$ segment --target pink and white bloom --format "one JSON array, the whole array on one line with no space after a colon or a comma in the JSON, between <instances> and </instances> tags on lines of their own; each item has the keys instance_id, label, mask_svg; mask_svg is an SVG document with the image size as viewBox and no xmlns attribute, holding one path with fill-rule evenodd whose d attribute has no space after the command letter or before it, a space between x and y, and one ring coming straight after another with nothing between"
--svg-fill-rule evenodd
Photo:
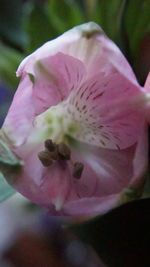
<instances>
[{"instance_id":1,"label":"pink and white bloom","mask_svg":"<svg viewBox=\"0 0 150 267\"><path fill-rule=\"evenodd\" d=\"M119 204L123 193L126 188L135 188L143 184L147 163L147 124L143 108L135 105L133 100L143 97L145 91L138 83L131 68L119 49L104 33L99 26L92 22L75 27L54 40L48 42L24 59L18 68L17 75L22 78L1 131L3 138L8 142L11 149L16 155L24 161L24 167L13 185L16 190L37 204L47 207L52 211L67 215L89 215L102 213ZM38 159L39 152L45 151L44 142L51 139L55 145L65 144L70 151L70 160L63 160L59 157L46 166ZM77 162L84 166L83 171L79 168L80 176L75 178L74 172L76 172L74 164Z\"/></svg>"}]
</instances>

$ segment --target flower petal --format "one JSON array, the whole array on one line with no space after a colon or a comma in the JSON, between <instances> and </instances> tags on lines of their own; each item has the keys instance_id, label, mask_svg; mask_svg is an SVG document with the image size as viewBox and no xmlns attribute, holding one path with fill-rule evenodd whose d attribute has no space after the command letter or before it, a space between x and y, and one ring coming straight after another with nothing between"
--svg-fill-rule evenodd
<instances>
[{"instance_id":1,"label":"flower petal","mask_svg":"<svg viewBox=\"0 0 150 267\"><path fill-rule=\"evenodd\" d=\"M71 190L71 179L70 174L67 163L58 162L48 169L45 175L44 177L43 175L43 185L42 183L41 188L42 190L44 195L47 194L49 198L49 200L54 206L56 210L56 211L60 211L70 190Z\"/></svg>"},{"instance_id":2,"label":"flower petal","mask_svg":"<svg viewBox=\"0 0 150 267\"><path fill-rule=\"evenodd\" d=\"M74 181L74 190L76 190L76 196L74 191L74 194L68 196L68 200L89 197L103 197L121 192L124 188L128 187L128 185L133 175L133 161L136 149L136 145L124 150L119 151L100 148L95 147L91 145L87 145L80 142L80 153L72 153L72 158L73 162L78 161L82 162L84 165L83 173L80 179Z\"/></svg>"},{"instance_id":3,"label":"flower petal","mask_svg":"<svg viewBox=\"0 0 150 267\"><path fill-rule=\"evenodd\" d=\"M68 108L68 121L72 122L73 120L78 126L78 132L72 132L72 136L84 142L93 144L102 147L112 149L123 149L132 145L137 141L139 135L139 131L143 126L143 114L131 104L131 100L143 94L142 93L139 86L132 83L112 66L111 67L111 73L107 74L103 72L99 72L93 77L82 84L78 90L73 90L69 98Z\"/></svg>"},{"instance_id":4,"label":"flower petal","mask_svg":"<svg viewBox=\"0 0 150 267\"><path fill-rule=\"evenodd\" d=\"M32 126L32 122L34 115L33 95L32 94L32 83L29 78L28 76L24 76L22 79L16 92L11 106L9 110L6 118L2 127L2 130L4 134L8 139L10 141L10 145L16 146L20 146L25 141L29 134L30 130Z\"/></svg>"},{"instance_id":5,"label":"flower petal","mask_svg":"<svg viewBox=\"0 0 150 267\"><path fill-rule=\"evenodd\" d=\"M23 158L24 162L24 167L22 173L18 178L13 185L14 188L23 195L32 201L40 205L50 208L55 207L56 211L60 210L64 202L71 187L71 183L70 174L67 164L55 163L51 166L46 168L42 164L38 158L37 154L41 149L41 147L37 147L32 150L28 150L26 145L17 149L17 154Z\"/></svg>"},{"instance_id":6,"label":"flower petal","mask_svg":"<svg viewBox=\"0 0 150 267\"><path fill-rule=\"evenodd\" d=\"M43 46L39 48L33 53L24 59L20 65L17 71L17 76L21 76L25 73L30 73L34 74L34 66L35 62L44 58L48 55L50 56L54 55L58 52L62 52L69 55L74 56L78 59L83 61L86 62L87 58L91 58L91 54L96 55L95 51L97 51L96 47L99 47L98 42L93 39L92 37L98 34L102 34L102 30L97 24L93 22L89 22L82 25L77 26L66 32L57 38L44 44ZM93 53L91 53L91 48L93 49Z\"/></svg>"},{"instance_id":7,"label":"flower petal","mask_svg":"<svg viewBox=\"0 0 150 267\"><path fill-rule=\"evenodd\" d=\"M130 185L136 187L137 187L141 185L142 186L145 180L147 168L148 166L148 132L147 125L144 125L143 128L140 133L137 145L133 162L133 165L134 169L132 178L129 184L130 187Z\"/></svg>"},{"instance_id":8,"label":"flower petal","mask_svg":"<svg viewBox=\"0 0 150 267\"><path fill-rule=\"evenodd\" d=\"M95 198L93 197L100 198L98 199L112 195L121 193L124 188L127 188L133 175L133 161L136 149L136 145L124 150L118 151L105 149L96 147L91 145L87 145L83 143L79 143L77 147L78 147L79 151L72 151L72 161L75 162L77 161L82 163L84 166L83 172L81 178L76 180L76 179L72 177L72 183L73 185L68 195L65 203L72 201L77 201L80 199ZM84 209L83 212L84 215Z\"/></svg>"},{"instance_id":9,"label":"flower petal","mask_svg":"<svg viewBox=\"0 0 150 267\"><path fill-rule=\"evenodd\" d=\"M83 198L78 200L72 201L65 203L64 208L63 206L63 211L65 215L77 216L90 215L102 214L106 212L110 209L114 207L118 204L120 199L120 195L118 194L113 194L115 195L110 195L106 197L101 197Z\"/></svg>"},{"instance_id":10,"label":"flower petal","mask_svg":"<svg viewBox=\"0 0 150 267\"><path fill-rule=\"evenodd\" d=\"M110 72L111 70L111 66L114 66L112 67L123 76L124 76L134 84L138 86L138 84L134 73L131 67L122 53L115 43L108 38L105 34L101 34L96 36L97 42L98 40L101 47L102 52L100 57L98 58L97 59L97 64L95 64L95 68L99 69L97 65L98 64L100 64L100 67L101 71L103 67L103 71L104 69L107 74L109 70L109 65L110 67ZM93 65L92 68L94 67Z\"/></svg>"},{"instance_id":11,"label":"flower petal","mask_svg":"<svg viewBox=\"0 0 150 267\"><path fill-rule=\"evenodd\" d=\"M144 87L147 93L148 92L149 94L150 90L150 73L149 73L146 80Z\"/></svg>"},{"instance_id":12,"label":"flower petal","mask_svg":"<svg viewBox=\"0 0 150 267\"><path fill-rule=\"evenodd\" d=\"M35 100L35 106L36 114L39 114L49 108L53 105L57 105L60 102L66 99L71 90L78 87L82 80L86 72L83 63L79 60L70 56L66 55L62 53L57 53L56 55L44 58L36 63L34 68L35 76L35 80L33 88L33 96Z\"/></svg>"}]
</instances>

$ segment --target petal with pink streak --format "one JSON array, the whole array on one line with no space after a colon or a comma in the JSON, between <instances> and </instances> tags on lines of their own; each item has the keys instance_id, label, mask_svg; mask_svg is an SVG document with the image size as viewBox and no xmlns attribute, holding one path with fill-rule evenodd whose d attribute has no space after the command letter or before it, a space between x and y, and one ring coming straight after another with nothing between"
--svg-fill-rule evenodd
<instances>
[{"instance_id":1,"label":"petal with pink streak","mask_svg":"<svg viewBox=\"0 0 150 267\"><path fill-rule=\"evenodd\" d=\"M43 192L43 194L47 194L49 196L49 200L54 206L57 212L61 210L63 205L72 186L71 179L70 170L69 172L68 164L63 162L58 162L49 168L43 177L43 182L41 186L40 186Z\"/></svg>"},{"instance_id":2,"label":"petal with pink streak","mask_svg":"<svg viewBox=\"0 0 150 267\"><path fill-rule=\"evenodd\" d=\"M67 202L63 207L63 211L65 215L78 216L87 215L91 215L102 214L106 212L110 209L114 207L118 204L120 199L120 195L118 194L113 194L115 195L111 195L104 197L100 197L84 198L74 201Z\"/></svg>"},{"instance_id":3,"label":"petal with pink streak","mask_svg":"<svg viewBox=\"0 0 150 267\"><path fill-rule=\"evenodd\" d=\"M32 201L38 204L49 208L53 206L57 210L59 210L63 204L71 187L71 183L70 174L68 167L66 163L55 163L51 166L46 168L42 165L37 155L41 148L42 147L37 147L33 150L28 153L26 147L22 146L20 149L15 151L17 155L21 156L24 161L24 167L21 174L18 178L13 186L19 192ZM23 153L25 149L26 153Z\"/></svg>"},{"instance_id":4,"label":"petal with pink streak","mask_svg":"<svg viewBox=\"0 0 150 267\"><path fill-rule=\"evenodd\" d=\"M83 78L86 73L83 63L79 60L70 56L66 55L62 53L57 53L56 55L45 58L35 64L35 80L33 88L33 96L35 100L35 105L36 115L39 114L52 106L57 104L67 98L71 90L76 89L79 85L83 79Z\"/></svg>"},{"instance_id":5,"label":"petal with pink streak","mask_svg":"<svg viewBox=\"0 0 150 267\"><path fill-rule=\"evenodd\" d=\"M15 146L19 146L24 143L28 136L31 128L32 126L32 122L34 115L34 105L32 91L32 83L29 78L28 76L24 76L20 82L19 86L15 94L13 101L9 110L6 118L2 127L2 130L7 137L10 141L11 145Z\"/></svg>"},{"instance_id":6,"label":"petal with pink streak","mask_svg":"<svg viewBox=\"0 0 150 267\"><path fill-rule=\"evenodd\" d=\"M103 72L98 73L90 79L83 83L78 90L73 90L69 98L68 110L70 111L68 120L72 121L74 120L78 125L79 131L72 133L72 136L84 142L90 143L102 147L112 149L123 149L132 145L137 141L141 127L143 127L143 115L141 111L131 104L131 100L142 95L140 87L132 83L124 76L115 69L112 66L111 73L108 75Z\"/></svg>"}]
</instances>

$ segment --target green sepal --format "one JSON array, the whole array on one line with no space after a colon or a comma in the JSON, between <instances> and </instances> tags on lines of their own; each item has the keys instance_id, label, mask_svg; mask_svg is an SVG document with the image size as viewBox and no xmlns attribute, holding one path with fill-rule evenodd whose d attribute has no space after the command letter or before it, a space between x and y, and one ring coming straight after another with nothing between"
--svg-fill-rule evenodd
<instances>
[{"instance_id":1,"label":"green sepal","mask_svg":"<svg viewBox=\"0 0 150 267\"><path fill-rule=\"evenodd\" d=\"M18 178L18 174L19 174L23 165L23 162L12 152L7 144L2 140L0 140L0 171L4 176L6 180L7 180L9 184L13 184L16 180Z\"/></svg>"},{"instance_id":2,"label":"green sepal","mask_svg":"<svg viewBox=\"0 0 150 267\"><path fill-rule=\"evenodd\" d=\"M14 193L15 195L15 190L7 183L5 178L4 177L2 173L0 173L0 202L1 202L12 196Z\"/></svg>"},{"instance_id":3,"label":"green sepal","mask_svg":"<svg viewBox=\"0 0 150 267\"><path fill-rule=\"evenodd\" d=\"M140 198L141 198L144 188L144 184L141 184L143 185L137 187L133 187L125 188L122 193L121 195L120 204L122 204L132 201L136 200Z\"/></svg>"},{"instance_id":4,"label":"green sepal","mask_svg":"<svg viewBox=\"0 0 150 267\"><path fill-rule=\"evenodd\" d=\"M4 143L1 139L0 141L0 163L1 163L13 166L18 165L22 164L21 163L21 161L17 158L15 154L11 152L11 151L7 145L8 144Z\"/></svg>"}]
</instances>

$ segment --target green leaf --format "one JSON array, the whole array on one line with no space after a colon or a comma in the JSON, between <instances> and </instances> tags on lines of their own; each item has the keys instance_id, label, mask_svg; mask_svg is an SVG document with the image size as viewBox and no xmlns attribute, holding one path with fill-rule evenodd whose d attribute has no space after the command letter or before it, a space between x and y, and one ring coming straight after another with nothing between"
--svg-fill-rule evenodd
<instances>
[{"instance_id":1,"label":"green leaf","mask_svg":"<svg viewBox=\"0 0 150 267\"><path fill-rule=\"evenodd\" d=\"M128 34L130 43L130 47L132 52L136 58L137 54L136 54L139 44L139 43L144 35L148 32L150 32L150 0L130 0L128 6L126 14L126 27Z\"/></svg>"},{"instance_id":2,"label":"green leaf","mask_svg":"<svg viewBox=\"0 0 150 267\"><path fill-rule=\"evenodd\" d=\"M57 35L61 34L76 25L81 24L85 22L84 16L81 10L77 4L76 1L63 0L61 1L50 0L49 2L48 0L47 8L50 20L57 34Z\"/></svg>"},{"instance_id":3,"label":"green leaf","mask_svg":"<svg viewBox=\"0 0 150 267\"><path fill-rule=\"evenodd\" d=\"M52 24L50 23L46 8L45 7L44 5L35 4L35 5L33 8L28 20L26 24L26 31L28 35L29 41L28 46L26 52L27 54L32 52L44 43L57 36L57 32L56 35Z\"/></svg>"},{"instance_id":4,"label":"green leaf","mask_svg":"<svg viewBox=\"0 0 150 267\"><path fill-rule=\"evenodd\" d=\"M0 202L1 202L13 195L15 192L15 190L8 184L4 178L4 177L2 173L0 173Z\"/></svg>"},{"instance_id":5,"label":"green leaf","mask_svg":"<svg viewBox=\"0 0 150 267\"><path fill-rule=\"evenodd\" d=\"M91 16L90 16L89 20L92 20L99 24L110 38L116 42L118 43L119 41L119 14L122 1L123 0L113 0L105 1L107 0L103 0L99 1L96 1L96 4Z\"/></svg>"},{"instance_id":6,"label":"green leaf","mask_svg":"<svg viewBox=\"0 0 150 267\"><path fill-rule=\"evenodd\" d=\"M21 171L22 165L23 167L23 162L17 158L17 156L13 153L5 142L1 139L0 140L0 171L4 176L6 180L7 180L9 184L13 184L19 177L19 175Z\"/></svg>"},{"instance_id":7,"label":"green leaf","mask_svg":"<svg viewBox=\"0 0 150 267\"><path fill-rule=\"evenodd\" d=\"M19 52L18 52L14 49L10 48L6 46L1 43L0 44L0 79L4 82L8 84L10 88L14 89L16 88L18 83L18 79L15 74L17 68L19 64L23 58Z\"/></svg>"}]
</instances>

